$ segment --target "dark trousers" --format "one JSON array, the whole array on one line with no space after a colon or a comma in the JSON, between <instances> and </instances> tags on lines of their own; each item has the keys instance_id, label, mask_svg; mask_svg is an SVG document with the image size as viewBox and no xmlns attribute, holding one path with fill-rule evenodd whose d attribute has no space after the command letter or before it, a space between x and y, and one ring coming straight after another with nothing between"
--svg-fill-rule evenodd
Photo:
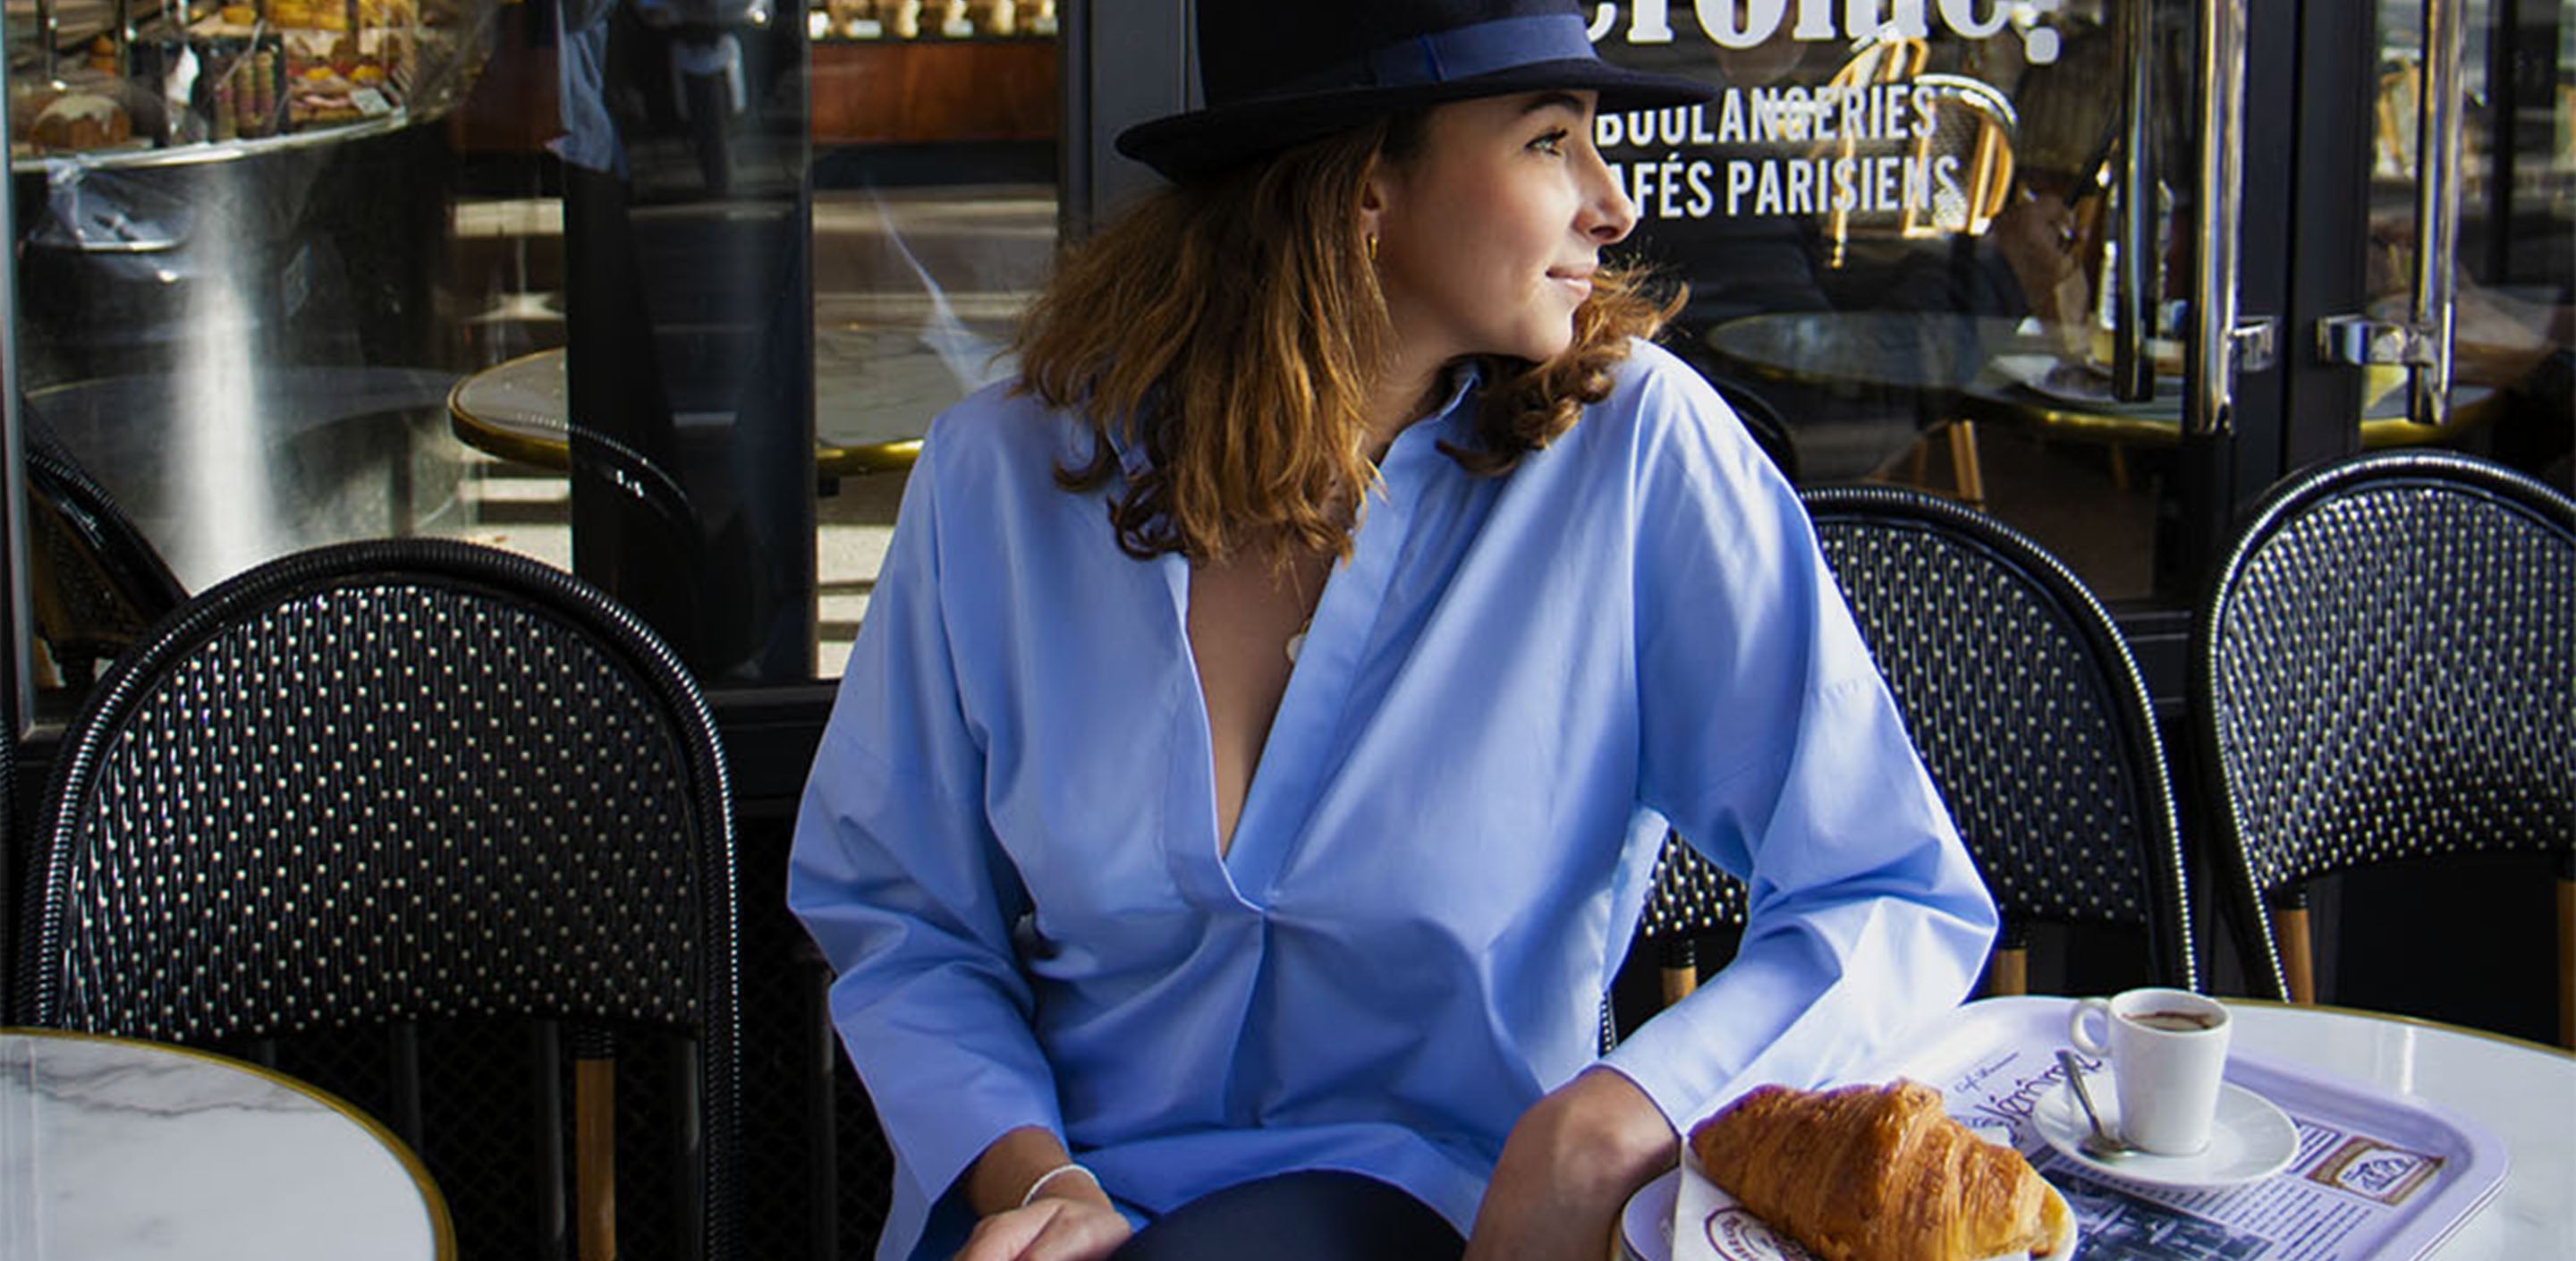
<instances>
[{"instance_id":1,"label":"dark trousers","mask_svg":"<svg viewBox=\"0 0 2576 1261\"><path fill-rule=\"evenodd\" d=\"M1463 1253L1464 1241L1442 1217L1405 1192L1379 1180L1339 1171L1307 1171L1286 1174L1229 1187L1192 1201L1148 1225L1113 1254L1112 1261L1453 1261Z\"/></svg>"}]
</instances>

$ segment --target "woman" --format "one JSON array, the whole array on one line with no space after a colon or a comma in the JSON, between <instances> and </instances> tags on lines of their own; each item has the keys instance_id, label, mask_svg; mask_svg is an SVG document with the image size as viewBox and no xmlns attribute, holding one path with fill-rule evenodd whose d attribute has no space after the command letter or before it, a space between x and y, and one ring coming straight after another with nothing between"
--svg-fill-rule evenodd
<instances>
[{"instance_id":1,"label":"woman","mask_svg":"<svg viewBox=\"0 0 2576 1261\"><path fill-rule=\"evenodd\" d=\"M1645 341L1661 314L1601 257L1634 216L1590 142L1593 111L1701 98L1706 89L1599 63L1570 4L1465 0L1267 5L1211 0L1197 9L1209 109L1133 128L1120 143L1176 183L1070 258L1022 332L1020 382L967 399L932 427L810 780L791 863L790 900L838 971L832 1011L899 1161L881 1257L1458 1256L1598 1258L1623 1198L1674 1160L1676 1129L1760 1081L1812 1084L1859 1065L1910 1020L1962 997L1988 945L1993 913L1825 572L1798 502L1703 382ZM1638 916L1667 820L1752 888L1752 919L1736 962L1604 1057L1596 1045L1598 1005Z\"/></svg>"}]
</instances>

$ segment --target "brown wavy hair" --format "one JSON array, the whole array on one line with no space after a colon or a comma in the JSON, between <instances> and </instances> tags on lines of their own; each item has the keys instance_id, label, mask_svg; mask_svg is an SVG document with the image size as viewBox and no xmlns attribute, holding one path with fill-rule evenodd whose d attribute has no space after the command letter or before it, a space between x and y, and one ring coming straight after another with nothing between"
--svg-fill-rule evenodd
<instances>
[{"instance_id":1,"label":"brown wavy hair","mask_svg":"<svg viewBox=\"0 0 2576 1261\"><path fill-rule=\"evenodd\" d=\"M1015 339L1021 390L1083 417L1096 436L1089 462L1056 469L1058 483L1073 492L1097 489L1124 474L1112 437L1147 457L1109 509L1122 550L1143 560L1168 551L1215 561L1248 547L1282 565L1300 549L1348 554L1350 533L1376 480L1364 409L1395 336L1359 221L1366 182L1377 161L1404 161L1420 149L1427 114L1416 112L1379 121L1217 177L1161 188L1107 229L1061 258L1055 279L1024 316ZM1605 265L1577 313L1570 349L1546 362L1487 357L1474 447L1441 447L1471 473L1498 477L1569 429L1584 405L1605 399L1631 336L1652 336L1681 305L1683 292L1655 299L1640 271Z\"/></svg>"}]
</instances>

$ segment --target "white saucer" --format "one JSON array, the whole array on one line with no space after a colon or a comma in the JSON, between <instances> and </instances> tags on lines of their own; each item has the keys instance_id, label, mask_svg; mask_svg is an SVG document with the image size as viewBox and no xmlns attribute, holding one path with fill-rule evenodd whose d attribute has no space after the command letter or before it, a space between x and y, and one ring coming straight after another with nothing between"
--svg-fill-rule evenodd
<instances>
[{"instance_id":1,"label":"white saucer","mask_svg":"<svg viewBox=\"0 0 2576 1261\"><path fill-rule=\"evenodd\" d=\"M1666 1172L1632 1195L1624 1208L1621 1223L1622 1261L1670 1261L1678 1255L1709 1256L1725 1261L1813 1261L1813 1255L1795 1243L1775 1234L1741 1209L1731 1195L1699 1175L1694 1162ZM2041 1256L2049 1261L2064 1261L2075 1256L2079 1233L2078 1217L2055 1186L2048 1186L2047 1195L2058 1202L2065 1228ZM1706 1243L1675 1244L1676 1216L1686 1202L1707 1221L1701 1223ZM2026 1254L2012 1254L2006 1261L2025 1261Z\"/></svg>"},{"instance_id":2,"label":"white saucer","mask_svg":"<svg viewBox=\"0 0 2576 1261\"><path fill-rule=\"evenodd\" d=\"M2208 1147L2194 1156L2168 1156L2142 1152L2105 1158L2084 1151L2080 1142L2090 1129L2070 1089L2042 1092L2032 1118L2038 1134L2056 1151L2095 1173L2120 1181L2166 1188L2216 1188L2253 1182L2280 1172L2294 1160L2298 1151L2297 1127L2278 1107L2244 1087L2223 1082ZM2118 1103L2106 1075L2093 1073L2090 1093L2109 1129L2118 1129Z\"/></svg>"},{"instance_id":3,"label":"white saucer","mask_svg":"<svg viewBox=\"0 0 2576 1261\"><path fill-rule=\"evenodd\" d=\"M1672 1249L1671 1232L1682 1172L1676 1168L1665 1172L1634 1193L1624 1206L1621 1224L1622 1261L1669 1261Z\"/></svg>"}]
</instances>

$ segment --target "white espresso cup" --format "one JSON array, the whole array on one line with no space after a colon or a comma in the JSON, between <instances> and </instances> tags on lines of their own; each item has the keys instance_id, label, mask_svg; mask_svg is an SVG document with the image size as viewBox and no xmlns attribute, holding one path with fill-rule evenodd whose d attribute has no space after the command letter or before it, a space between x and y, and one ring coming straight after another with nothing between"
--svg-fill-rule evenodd
<instances>
[{"instance_id":1,"label":"white espresso cup","mask_svg":"<svg viewBox=\"0 0 2576 1261\"><path fill-rule=\"evenodd\" d=\"M2069 1039L2085 1053L2110 1060L2115 1078L2121 1136L2139 1148L2161 1155L2184 1156L2199 1154L2209 1142L2229 1044L2229 1011L2215 1000L2183 990L2142 987L2112 997L2080 999L2069 1016ZM2107 1039L2094 1037L2087 1026L2098 1016L2107 1027Z\"/></svg>"}]
</instances>

